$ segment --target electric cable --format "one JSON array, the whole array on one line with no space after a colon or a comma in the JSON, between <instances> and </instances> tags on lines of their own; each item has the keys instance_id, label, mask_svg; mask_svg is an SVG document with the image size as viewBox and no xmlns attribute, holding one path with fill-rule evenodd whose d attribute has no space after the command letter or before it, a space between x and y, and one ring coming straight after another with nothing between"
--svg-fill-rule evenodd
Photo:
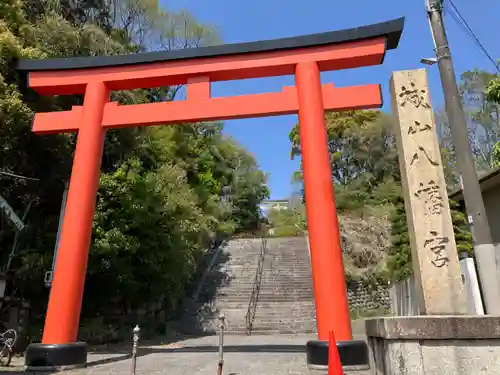
<instances>
[{"instance_id":1,"label":"electric cable","mask_svg":"<svg viewBox=\"0 0 500 375\"><path fill-rule=\"evenodd\" d=\"M481 42L479 38L474 32L468 23L452 0L446 0L444 3L444 7L448 12L450 16L457 24L462 31L476 44L494 66L496 70L500 73L500 68L499 63L494 60L491 55L484 46Z\"/></svg>"}]
</instances>

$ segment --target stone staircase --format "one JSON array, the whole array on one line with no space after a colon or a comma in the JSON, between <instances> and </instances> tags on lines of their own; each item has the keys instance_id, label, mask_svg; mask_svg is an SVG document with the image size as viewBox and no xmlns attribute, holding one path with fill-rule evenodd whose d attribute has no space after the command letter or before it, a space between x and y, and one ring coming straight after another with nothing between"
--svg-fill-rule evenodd
<instances>
[{"instance_id":1,"label":"stone staircase","mask_svg":"<svg viewBox=\"0 0 500 375\"><path fill-rule=\"evenodd\" d=\"M252 334L277 333L309 333L316 332L316 321L312 277L307 240L305 237L293 237L289 238L269 238L267 244L267 252L264 262L264 267L262 281L252 329Z\"/></svg>"},{"instance_id":2,"label":"stone staircase","mask_svg":"<svg viewBox=\"0 0 500 375\"><path fill-rule=\"evenodd\" d=\"M262 239L234 239L228 241L221 250L213 266L206 274L197 297L186 301L182 318L168 323L167 330L174 331L182 334L197 335L215 334L218 330L218 317L221 312L225 314L229 332L245 332L245 317L248 307L252 287L257 267L257 261L262 248ZM250 292L244 291L250 288Z\"/></svg>"},{"instance_id":3,"label":"stone staircase","mask_svg":"<svg viewBox=\"0 0 500 375\"><path fill-rule=\"evenodd\" d=\"M226 318L227 325L226 329L228 333L243 333L246 329L246 317L254 283L258 265L259 257L266 243L261 239L241 239L231 241L227 250L230 255L230 259L223 267L229 278L230 282L218 289L214 303L217 311L224 314Z\"/></svg>"},{"instance_id":4,"label":"stone staircase","mask_svg":"<svg viewBox=\"0 0 500 375\"><path fill-rule=\"evenodd\" d=\"M316 331L315 312L310 263L306 238L295 237L291 238L269 238L265 240L267 250L263 259L262 275L252 327L252 334L291 333L307 333ZM187 305L183 319L176 324L176 330L187 334L215 334L218 330L218 317L221 312L226 316L226 333L242 334L246 332L246 317L252 297L259 257L263 246L263 239L235 239L229 241L221 252L213 268L208 272L196 301L192 301Z\"/></svg>"}]
</instances>

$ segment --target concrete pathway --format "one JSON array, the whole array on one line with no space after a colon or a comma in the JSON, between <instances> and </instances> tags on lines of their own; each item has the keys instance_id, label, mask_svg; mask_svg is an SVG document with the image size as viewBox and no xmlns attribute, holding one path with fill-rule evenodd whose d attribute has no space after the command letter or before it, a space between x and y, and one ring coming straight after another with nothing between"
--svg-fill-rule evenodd
<instances>
[{"instance_id":1,"label":"concrete pathway","mask_svg":"<svg viewBox=\"0 0 500 375\"><path fill-rule=\"evenodd\" d=\"M276 335L244 336L226 335L224 346L225 352L224 375L304 375L325 374L319 371L309 371L306 367L306 360L304 350L305 342L315 337L308 335ZM141 347L137 361L137 375L216 375L218 356L218 336L211 336L180 341L174 344ZM96 353L89 354L89 363L87 368L59 373L70 375L131 375L131 360L127 352L119 353L117 349L116 353L108 353L104 354ZM352 372L345 375L370 375L369 371ZM12 369L23 370L17 366ZM16 360L18 366L23 364ZM0 374L5 374L0 369Z\"/></svg>"}]
</instances>

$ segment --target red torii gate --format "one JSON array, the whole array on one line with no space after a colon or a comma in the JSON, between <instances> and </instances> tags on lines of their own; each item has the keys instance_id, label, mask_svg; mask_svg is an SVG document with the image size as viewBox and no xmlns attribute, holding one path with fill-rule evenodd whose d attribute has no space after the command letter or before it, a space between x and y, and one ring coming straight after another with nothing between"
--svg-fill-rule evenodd
<instances>
[{"instance_id":1,"label":"red torii gate","mask_svg":"<svg viewBox=\"0 0 500 375\"><path fill-rule=\"evenodd\" d=\"M20 60L16 70L28 73L29 87L44 95L84 94L84 104L66 112L36 113L32 130L38 134L78 132L69 190L42 343L30 345L26 353L26 365L33 368L84 365L86 361L86 344L77 341L80 313L105 134L108 129L199 121L232 119L298 113L299 119L309 234L319 341L308 342L308 364L313 365L327 365L329 331L334 330L344 365L366 362L366 344L352 341L348 303L325 127L324 112L381 107L382 97L379 84L339 88L329 84L320 84L320 72L382 64L386 51L397 47L405 23L402 18L387 22L345 30L275 40L223 45L167 52L156 52L115 56L36 60ZM215 98L210 95L210 82L275 76L295 75L296 87L284 87L282 92ZM181 101L121 106L109 100L110 91L176 85L187 84L187 100Z\"/></svg>"}]
</instances>

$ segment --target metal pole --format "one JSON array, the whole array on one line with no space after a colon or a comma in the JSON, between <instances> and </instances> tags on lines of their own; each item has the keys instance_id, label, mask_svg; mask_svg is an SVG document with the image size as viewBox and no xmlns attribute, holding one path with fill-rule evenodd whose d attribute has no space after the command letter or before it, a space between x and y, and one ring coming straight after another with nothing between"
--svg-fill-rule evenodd
<instances>
[{"instance_id":1,"label":"metal pole","mask_svg":"<svg viewBox=\"0 0 500 375\"><path fill-rule=\"evenodd\" d=\"M65 181L65 186L62 197L60 211L58 226L58 229L56 237L56 241L54 249L52 264L51 271L47 272L45 276L45 281L46 287L50 287L52 283L53 275L57 258L58 249L64 216L67 199L69 186L69 181Z\"/></svg>"},{"instance_id":2,"label":"metal pole","mask_svg":"<svg viewBox=\"0 0 500 375\"><path fill-rule=\"evenodd\" d=\"M476 170L475 163L470 145L467 124L464 114L461 98L458 88L443 20L443 0L426 0L427 11L436 48L436 53L444 94L446 111L448 118L456 156L458 169L461 175L463 183L463 194L469 221L472 225L475 239L474 248L486 311L490 315L500 315L500 279L496 265L496 256L485 208Z\"/></svg>"},{"instance_id":3,"label":"metal pole","mask_svg":"<svg viewBox=\"0 0 500 375\"><path fill-rule=\"evenodd\" d=\"M132 359L132 366L131 375L135 375L136 373L137 353L138 345L140 334L140 329L138 325L137 324L133 330L133 338Z\"/></svg>"},{"instance_id":4,"label":"metal pole","mask_svg":"<svg viewBox=\"0 0 500 375\"><path fill-rule=\"evenodd\" d=\"M14 238L13 244L5 268L5 272L9 272L12 262L14 258L17 247L20 234L25 227L23 227L23 229L17 229ZM34 200L35 199L31 199L28 204L21 219L24 224L26 222L25 221Z\"/></svg>"},{"instance_id":5,"label":"metal pole","mask_svg":"<svg viewBox=\"0 0 500 375\"><path fill-rule=\"evenodd\" d=\"M225 317L223 314L219 315L220 324L219 341L219 355L218 368L217 375L222 375L223 366L224 362L223 355L224 335L225 321Z\"/></svg>"}]
</instances>

